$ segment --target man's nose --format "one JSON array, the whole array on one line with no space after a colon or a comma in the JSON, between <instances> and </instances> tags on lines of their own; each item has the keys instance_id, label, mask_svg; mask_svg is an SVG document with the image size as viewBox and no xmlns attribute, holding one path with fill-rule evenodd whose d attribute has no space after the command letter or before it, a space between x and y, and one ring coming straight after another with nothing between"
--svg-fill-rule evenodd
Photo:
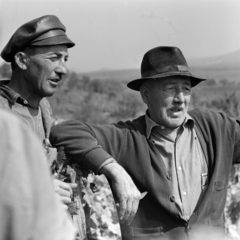
<instances>
[{"instance_id":1,"label":"man's nose","mask_svg":"<svg viewBox=\"0 0 240 240\"><path fill-rule=\"evenodd\" d=\"M56 72L60 74L65 75L67 74L66 62L65 61L61 61L59 64L59 66L55 69L55 73Z\"/></svg>"},{"instance_id":2,"label":"man's nose","mask_svg":"<svg viewBox=\"0 0 240 240\"><path fill-rule=\"evenodd\" d=\"M177 91L174 97L174 100L180 102L184 102L184 93L181 91Z\"/></svg>"}]
</instances>

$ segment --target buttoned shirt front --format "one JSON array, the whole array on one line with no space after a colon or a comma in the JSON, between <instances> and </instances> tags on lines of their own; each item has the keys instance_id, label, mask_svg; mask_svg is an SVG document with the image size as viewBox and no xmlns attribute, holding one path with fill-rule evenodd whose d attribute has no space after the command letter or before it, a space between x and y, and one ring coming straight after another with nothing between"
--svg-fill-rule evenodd
<instances>
[{"instance_id":1,"label":"buttoned shirt front","mask_svg":"<svg viewBox=\"0 0 240 240\"><path fill-rule=\"evenodd\" d=\"M207 164L194 128L194 121L188 114L183 124L177 130L176 134L169 134L166 128L157 124L146 114L146 137L154 143L159 153L159 161L163 161L167 172L169 181L171 182L173 198L182 218L188 220L190 216L193 212L202 191L203 186L206 184L207 178Z\"/></svg>"}]
</instances>

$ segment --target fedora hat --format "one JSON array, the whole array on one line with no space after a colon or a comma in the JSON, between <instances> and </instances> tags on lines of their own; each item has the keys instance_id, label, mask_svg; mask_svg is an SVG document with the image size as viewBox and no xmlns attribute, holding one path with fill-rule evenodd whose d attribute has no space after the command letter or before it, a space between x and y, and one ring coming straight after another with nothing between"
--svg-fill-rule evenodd
<instances>
[{"instance_id":1,"label":"fedora hat","mask_svg":"<svg viewBox=\"0 0 240 240\"><path fill-rule=\"evenodd\" d=\"M127 84L128 87L133 90L139 91L141 86L144 81L151 79L157 79L169 77L174 76L185 76L191 79L191 83L192 87L196 86L199 82L207 80L193 76L183 55L180 49L176 47L164 46L160 46L162 47L157 47L150 50L144 55L141 66L141 78L132 81Z\"/></svg>"},{"instance_id":2,"label":"fedora hat","mask_svg":"<svg viewBox=\"0 0 240 240\"><path fill-rule=\"evenodd\" d=\"M25 47L31 46L35 47L40 46L59 45L64 44L69 48L72 47L76 44L70 40L67 36L65 32L66 32L66 28L55 15L46 15L41 17L40 17L30 21L24 24L18 28L2 51L1 56L6 62L10 62L13 60L14 56L18 51L22 51Z\"/></svg>"}]
</instances>

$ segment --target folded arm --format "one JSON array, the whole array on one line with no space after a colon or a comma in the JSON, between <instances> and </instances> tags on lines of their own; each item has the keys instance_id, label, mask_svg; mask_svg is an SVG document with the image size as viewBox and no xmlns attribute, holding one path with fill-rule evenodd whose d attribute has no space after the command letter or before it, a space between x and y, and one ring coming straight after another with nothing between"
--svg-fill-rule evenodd
<instances>
[{"instance_id":1,"label":"folded arm","mask_svg":"<svg viewBox=\"0 0 240 240\"><path fill-rule=\"evenodd\" d=\"M125 129L121 127L116 127L116 125L108 125L104 126L96 125L89 125L76 121L66 121L54 127L51 132L50 139L52 145L57 148L63 146L67 154L74 160L80 164L91 169L96 173L103 174L110 180L110 184L117 202L119 205L119 215L120 221L125 223L130 224L137 210L141 194L137 188L129 175L124 168L117 163L119 153L121 149L122 143L124 140L124 133Z\"/></svg>"}]
</instances>

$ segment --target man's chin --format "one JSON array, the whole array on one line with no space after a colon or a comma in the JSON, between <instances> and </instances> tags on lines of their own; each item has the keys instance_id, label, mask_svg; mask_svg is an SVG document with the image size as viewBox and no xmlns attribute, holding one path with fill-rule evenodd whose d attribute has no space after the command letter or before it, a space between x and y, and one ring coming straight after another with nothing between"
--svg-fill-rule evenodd
<instances>
[{"instance_id":1,"label":"man's chin","mask_svg":"<svg viewBox=\"0 0 240 240\"><path fill-rule=\"evenodd\" d=\"M168 123L168 127L171 128L175 129L176 128L180 127L182 124L184 120L184 118L180 118L174 119L176 118L171 118Z\"/></svg>"},{"instance_id":2,"label":"man's chin","mask_svg":"<svg viewBox=\"0 0 240 240\"><path fill-rule=\"evenodd\" d=\"M49 91L45 92L43 97L50 97L54 95L56 91Z\"/></svg>"}]
</instances>

